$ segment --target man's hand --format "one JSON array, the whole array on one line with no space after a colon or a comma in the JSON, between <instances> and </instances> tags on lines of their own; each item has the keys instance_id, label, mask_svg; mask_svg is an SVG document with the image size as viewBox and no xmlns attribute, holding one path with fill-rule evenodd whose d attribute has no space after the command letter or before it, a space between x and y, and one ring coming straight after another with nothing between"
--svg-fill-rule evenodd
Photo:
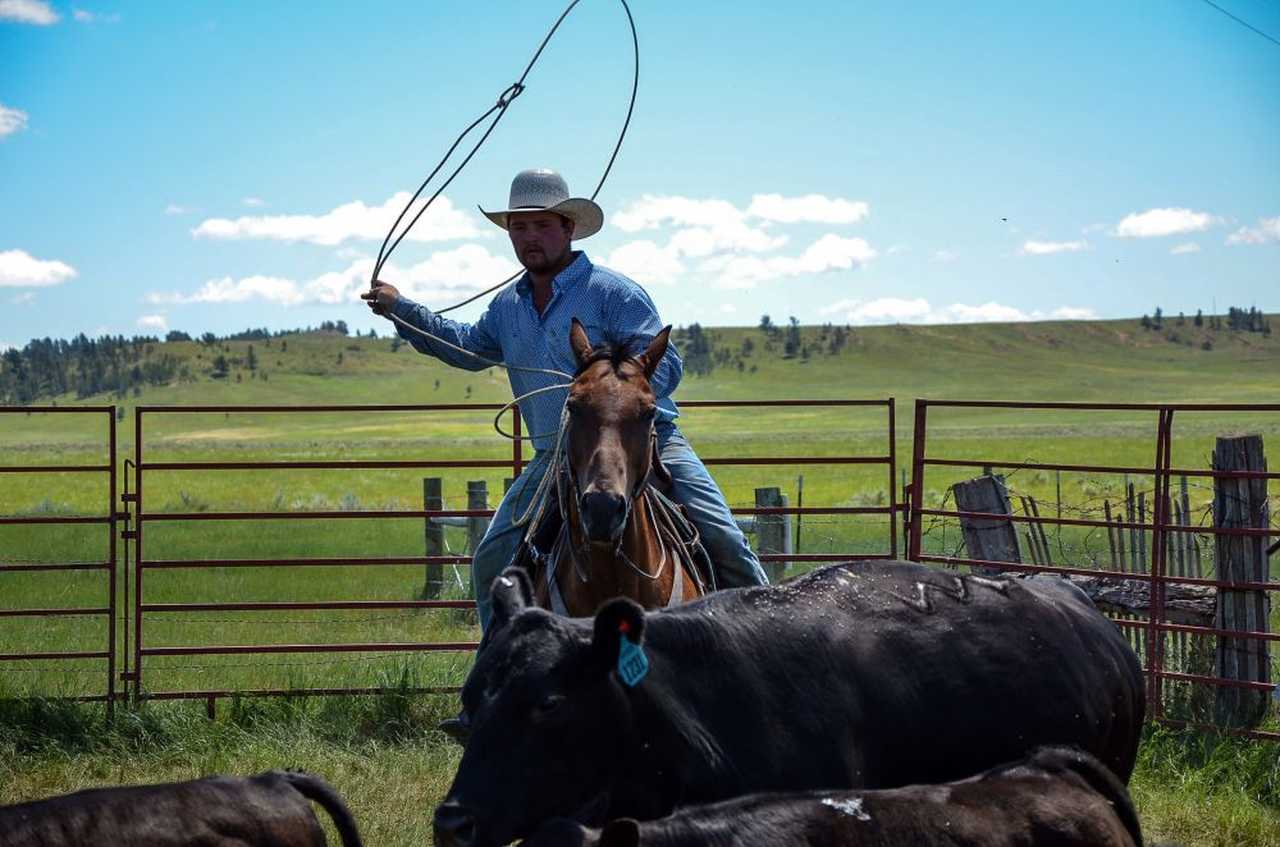
<instances>
[{"instance_id":1,"label":"man's hand","mask_svg":"<svg viewBox=\"0 0 1280 847\"><path fill-rule=\"evenodd\" d=\"M374 280L369 291L360 294L361 299L365 300L373 313L385 317L400 298L399 290L394 286L379 280Z\"/></svg>"}]
</instances>

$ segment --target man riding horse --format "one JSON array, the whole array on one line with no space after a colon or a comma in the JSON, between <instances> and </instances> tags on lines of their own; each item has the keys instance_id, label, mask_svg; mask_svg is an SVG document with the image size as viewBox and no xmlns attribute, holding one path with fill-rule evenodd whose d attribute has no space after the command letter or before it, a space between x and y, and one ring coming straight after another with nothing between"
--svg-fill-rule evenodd
<instances>
[{"instance_id":1,"label":"man riding horse","mask_svg":"<svg viewBox=\"0 0 1280 847\"><path fill-rule=\"evenodd\" d=\"M483 214L508 232L516 257L526 271L515 283L499 292L475 324L449 320L406 298L392 285L378 280L362 297L376 314L395 317L476 355L472 357L398 325L397 332L420 352L465 370L483 370L492 359L516 367L576 371L579 367L571 341L573 319L580 321L593 347L621 347L639 357L663 327L651 298L636 282L590 261L584 252L571 249L571 241L595 234L603 226L603 212L593 200L571 197L563 177L550 170L526 170L512 181L508 210ZM767 578L714 481L675 424L678 411L670 396L681 379L683 364L674 347L669 345L649 377L657 408L655 424L659 459L671 478L671 494L697 529L715 569L716 587L734 587L767 583ZM490 625L490 584L514 558L527 528L515 524L527 511L548 468L560 427L564 394L546 391L520 400L520 412L534 438L535 456L504 497L474 554L472 583L482 628ZM510 383L516 397L546 385L546 376L510 369Z\"/></svg>"}]
</instances>

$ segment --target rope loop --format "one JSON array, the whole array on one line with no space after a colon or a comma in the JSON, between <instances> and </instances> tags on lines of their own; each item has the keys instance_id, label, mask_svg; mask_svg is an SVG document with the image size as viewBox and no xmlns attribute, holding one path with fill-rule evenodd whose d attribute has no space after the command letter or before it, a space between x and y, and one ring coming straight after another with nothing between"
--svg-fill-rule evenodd
<instances>
[{"instance_id":1,"label":"rope loop","mask_svg":"<svg viewBox=\"0 0 1280 847\"><path fill-rule=\"evenodd\" d=\"M514 99L524 92L526 86L517 81L507 88L499 97L496 105L500 108L506 109Z\"/></svg>"}]
</instances>

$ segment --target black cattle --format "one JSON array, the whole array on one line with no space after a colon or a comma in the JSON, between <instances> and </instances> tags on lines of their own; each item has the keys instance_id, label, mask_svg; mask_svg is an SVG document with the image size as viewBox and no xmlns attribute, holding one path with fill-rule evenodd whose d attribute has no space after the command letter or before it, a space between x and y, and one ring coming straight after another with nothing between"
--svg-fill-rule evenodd
<instances>
[{"instance_id":1,"label":"black cattle","mask_svg":"<svg viewBox=\"0 0 1280 847\"><path fill-rule=\"evenodd\" d=\"M1069 748L1042 748L1027 760L999 767L963 781L880 790L758 794L715 804L681 809L665 819L643 823L628 818L612 821L599 831L565 819L548 822L522 843L522 847L772 847L779 844L800 847L1028 847L1041 844L1056 847L1142 847L1138 818L1124 785L1092 756Z\"/></svg>"},{"instance_id":2,"label":"black cattle","mask_svg":"<svg viewBox=\"0 0 1280 847\"><path fill-rule=\"evenodd\" d=\"M526 835L543 820L569 815L604 794L607 817L659 818L681 805L712 802L759 791L891 787L960 779L1048 744L1074 745L1095 755L1126 782L1134 763L1145 706L1140 666L1124 638L1081 592L1059 578L995 579L956 574L909 563L868 561L829 566L779 586L722 591L685 606L646 615L634 602L618 599L605 604L594 619L567 619L530 607L530 587L522 572L510 569L494 583L494 622L461 694L470 736L450 792L435 813L436 838L443 845L491 845ZM623 638L643 649L651 669L635 686L623 684L618 669Z\"/></svg>"},{"instance_id":3,"label":"black cattle","mask_svg":"<svg viewBox=\"0 0 1280 847\"><path fill-rule=\"evenodd\" d=\"M345 847L359 847L362 843L352 816L339 795L321 778L307 773L274 771L248 778L216 777L178 783L88 790L44 800L0 808L0 847L101 847L108 844L141 847L325 847L326 837L308 801L313 800L329 812Z\"/></svg>"}]
</instances>

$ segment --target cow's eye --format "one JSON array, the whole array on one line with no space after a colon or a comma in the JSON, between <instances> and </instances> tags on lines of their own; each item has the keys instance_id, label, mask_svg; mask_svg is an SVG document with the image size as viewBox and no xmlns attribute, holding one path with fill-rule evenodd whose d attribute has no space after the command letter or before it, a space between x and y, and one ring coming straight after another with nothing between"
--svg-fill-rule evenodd
<instances>
[{"instance_id":1,"label":"cow's eye","mask_svg":"<svg viewBox=\"0 0 1280 847\"><path fill-rule=\"evenodd\" d=\"M547 715L554 711L561 705L564 700L564 696L552 694L545 697L536 705L535 709L536 715Z\"/></svg>"}]
</instances>

